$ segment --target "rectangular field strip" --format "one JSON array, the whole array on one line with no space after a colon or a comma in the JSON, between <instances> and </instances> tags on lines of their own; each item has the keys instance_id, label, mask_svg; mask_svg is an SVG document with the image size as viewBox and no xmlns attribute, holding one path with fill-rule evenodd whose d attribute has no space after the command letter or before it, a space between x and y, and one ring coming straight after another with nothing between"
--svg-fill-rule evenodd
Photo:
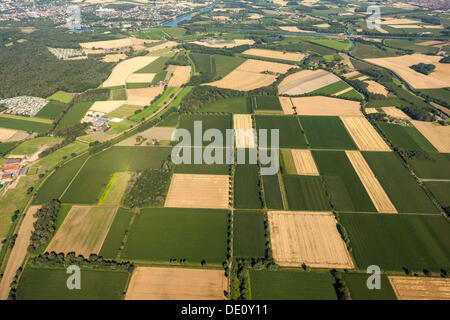
<instances>
[{"instance_id":1,"label":"rectangular field strip","mask_svg":"<svg viewBox=\"0 0 450 320\"><path fill-rule=\"evenodd\" d=\"M310 150L306 150L292 149L291 151L295 166L297 174L300 175L306 175L319 176L319 172L311 152Z\"/></svg>"},{"instance_id":2,"label":"rectangular field strip","mask_svg":"<svg viewBox=\"0 0 450 320\"><path fill-rule=\"evenodd\" d=\"M388 146L381 137L371 125L364 117L360 117L340 116L341 119L355 142L360 150L365 151L391 151Z\"/></svg>"}]
</instances>

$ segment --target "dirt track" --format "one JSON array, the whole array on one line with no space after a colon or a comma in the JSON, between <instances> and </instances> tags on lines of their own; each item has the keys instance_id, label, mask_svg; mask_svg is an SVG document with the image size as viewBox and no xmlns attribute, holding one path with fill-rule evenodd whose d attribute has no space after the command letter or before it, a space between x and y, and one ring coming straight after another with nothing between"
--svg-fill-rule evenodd
<instances>
[{"instance_id":1,"label":"dirt track","mask_svg":"<svg viewBox=\"0 0 450 320\"><path fill-rule=\"evenodd\" d=\"M21 266L26 255L28 247L30 243L30 238L31 234L34 229L33 223L34 223L36 219L33 216L41 206L30 206L23 220L21 225L16 239L15 244L11 252L4 272L3 277L0 282L0 300L6 300L8 297L10 289L10 285L13 279L16 274L17 269Z\"/></svg>"},{"instance_id":2,"label":"dirt track","mask_svg":"<svg viewBox=\"0 0 450 320\"><path fill-rule=\"evenodd\" d=\"M223 270L189 269L185 268L164 268L142 267L138 267L134 270L125 298L127 300L221 300L225 299L224 293L227 289L227 281Z\"/></svg>"}]
</instances>

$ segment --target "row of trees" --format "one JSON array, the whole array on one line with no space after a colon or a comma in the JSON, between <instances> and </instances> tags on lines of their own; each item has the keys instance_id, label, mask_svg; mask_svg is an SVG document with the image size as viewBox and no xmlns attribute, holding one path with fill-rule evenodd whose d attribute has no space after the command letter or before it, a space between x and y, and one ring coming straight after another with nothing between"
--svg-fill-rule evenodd
<instances>
[{"instance_id":1,"label":"row of trees","mask_svg":"<svg viewBox=\"0 0 450 320\"><path fill-rule=\"evenodd\" d=\"M57 200L51 200L43 205L33 216L37 218L33 225L34 225L34 229L31 236L30 240L30 244L28 248L28 252L34 252L38 248L43 245L47 243L53 235L55 231L56 227L56 220L60 209L61 203Z\"/></svg>"}]
</instances>

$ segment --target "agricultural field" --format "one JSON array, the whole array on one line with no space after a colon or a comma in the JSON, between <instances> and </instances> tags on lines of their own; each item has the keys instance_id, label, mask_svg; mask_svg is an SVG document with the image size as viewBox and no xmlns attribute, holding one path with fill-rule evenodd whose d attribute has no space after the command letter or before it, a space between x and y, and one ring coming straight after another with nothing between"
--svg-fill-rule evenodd
<instances>
[{"instance_id":1,"label":"agricultural field","mask_svg":"<svg viewBox=\"0 0 450 320\"><path fill-rule=\"evenodd\" d=\"M73 99L73 95L70 93L62 91L57 91L46 99L51 100L58 101L64 103L68 103Z\"/></svg>"},{"instance_id":2,"label":"agricultural field","mask_svg":"<svg viewBox=\"0 0 450 320\"><path fill-rule=\"evenodd\" d=\"M99 255L107 259L115 259L118 254L122 248L123 241L131 222L133 215L131 211L124 208L119 208L114 218L114 220L111 226L100 250Z\"/></svg>"},{"instance_id":3,"label":"agricultural field","mask_svg":"<svg viewBox=\"0 0 450 320\"><path fill-rule=\"evenodd\" d=\"M64 103L57 102L53 101L50 101L47 105L36 114L36 117L41 118L50 119L54 119L63 111L66 106Z\"/></svg>"},{"instance_id":4,"label":"agricultural field","mask_svg":"<svg viewBox=\"0 0 450 320\"><path fill-rule=\"evenodd\" d=\"M51 147L59 143L63 140L62 138L50 137L40 137L32 139L26 140L17 147L10 152L11 155L31 155L41 150L42 151L47 148Z\"/></svg>"},{"instance_id":5,"label":"agricultural field","mask_svg":"<svg viewBox=\"0 0 450 320\"><path fill-rule=\"evenodd\" d=\"M329 201L320 177L310 176L285 175L282 177L287 198L288 205L290 210L324 211L329 210Z\"/></svg>"},{"instance_id":6,"label":"agricultural field","mask_svg":"<svg viewBox=\"0 0 450 320\"><path fill-rule=\"evenodd\" d=\"M82 269L81 286L81 290L69 290L66 285L67 277L66 269L27 267L24 272L17 288L17 299L20 300L120 300L124 298L124 293L130 273L121 271L110 271Z\"/></svg>"},{"instance_id":7,"label":"agricultural field","mask_svg":"<svg viewBox=\"0 0 450 320\"><path fill-rule=\"evenodd\" d=\"M369 290L367 287L367 281L368 275L360 273L342 273L342 278L345 282L349 289L352 300L397 300L395 293L390 284L389 280L387 276L382 274L381 277L381 290Z\"/></svg>"},{"instance_id":8,"label":"agricultural field","mask_svg":"<svg viewBox=\"0 0 450 320\"><path fill-rule=\"evenodd\" d=\"M378 265L384 271L396 271L407 270L421 273L425 269L438 273L441 268L448 269L448 253L450 246L448 235L450 227L442 216L410 215L381 215L354 213L341 213L340 218L341 224L345 227L350 239L350 246L357 265L360 269L365 269L370 265ZM374 234L371 230L378 230Z\"/></svg>"},{"instance_id":9,"label":"agricultural field","mask_svg":"<svg viewBox=\"0 0 450 320\"><path fill-rule=\"evenodd\" d=\"M206 270L198 269L176 268L138 267L133 273L125 298L127 300L222 300L225 298L224 293L227 289L227 282L223 270Z\"/></svg>"},{"instance_id":10,"label":"agricultural field","mask_svg":"<svg viewBox=\"0 0 450 320\"><path fill-rule=\"evenodd\" d=\"M313 92L320 89L341 81L340 78L335 75L324 70L317 70L313 71L309 70L303 70L296 73L290 75L283 79L283 81L279 84L278 89L279 94L290 95L298 95Z\"/></svg>"},{"instance_id":11,"label":"agricultural field","mask_svg":"<svg viewBox=\"0 0 450 320\"><path fill-rule=\"evenodd\" d=\"M411 175L407 169L402 164L395 154L390 152L363 152L364 157L394 205L400 213L439 213L436 207L429 198L424 191Z\"/></svg>"},{"instance_id":12,"label":"agricultural field","mask_svg":"<svg viewBox=\"0 0 450 320\"><path fill-rule=\"evenodd\" d=\"M363 117L341 116L340 118L356 144L361 151L390 151L390 149L386 143L378 133L368 121L368 120Z\"/></svg>"},{"instance_id":13,"label":"agricultural field","mask_svg":"<svg viewBox=\"0 0 450 320\"><path fill-rule=\"evenodd\" d=\"M292 104L296 111L298 115L323 116L362 116L360 109L360 103L354 101L350 101L336 98L328 97L321 97L297 97L291 98Z\"/></svg>"},{"instance_id":14,"label":"agricultural field","mask_svg":"<svg viewBox=\"0 0 450 320\"><path fill-rule=\"evenodd\" d=\"M10 129L21 130L30 132L45 133L49 129L51 122L49 122L35 118L15 116L9 115L0 114L0 128L5 128Z\"/></svg>"},{"instance_id":15,"label":"agricultural field","mask_svg":"<svg viewBox=\"0 0 450 320\"><path fill-rule=\"evenodd\" d=\"M305 132L305 134L311 147L315 149L334 149L351 150L356 149L356 146L352 139L349 135L343 123L338 117L316 116L300 116L300 122Z\"/></svg>"},{"instance_id":16,"label":"agricultural field","mask_svg":"<svg viewBox=\"0 0 450 320\"><path fill-rule=\"evenodd\" d=\"M331 212L286 211L270 211L268 214L271 242L274 259L276 263L282 266L299 267L303 265L319 268L341 268L350 269L354 267L352 259L346 245L339 232L336 225L336 220L334 216Z\"/></svg>"},{"instance_id":17,"label":"agricultural field","mask_svg":"<svg viewBox=\"0 0 450 320\"><path fill-rule=\"evenodd\" d=\"M82 119L86 113L91 107L93 104L93 102L77 102L72 105L72 106L64 115L60 121L59 120L57 128L69 127L78 124Z\"/></svg>"},{"instance_id":18,"label":"agricultural field","mask_svg":"<svg viewBox=\"0 0 450 320\"><path fill-rule=\"evenodd\" d=\"M449 208L450 206L450 197L449 199L448 195L450 192L450 182L441 182L431 181L429 182L424 182L424 183L436 198L441 206L445 208Z\"/></svg>"},{"instance_id":19,"label":"agricultural field","mask_svg":"<svg viewBox=\"0 0 450 320\"><path fill-rule=\"evenodd\" d=\"M299 121L298 121L297 117L291 116L266 116L258 115L255 117L256 121L256 130L264 129L268 130L268 146L272 145L270 130L275 129L279 129L279 144L280 148L306 148L307 146L305 138L301 130Z\"/></svg>"},{"instance_id":20,"label":"agricultural field","mask_svg":"<svg viewBox=\"0 0 450 320\"><path fill-rule=\"evenodd\" d=\"M411 126L404 126L383 122L378 122L377 124L381 129L394 146L401 149L417 151L436 152L437 150L433 146L415 127Z\"/></svg>"},{"instance_id":21,"label":"agricultural field","mask_svg":"<svg viewBox=\"0 0 450 320\"><path fill-rule=\"evenodd\" d=\"M262 178L264 193L264 198L266 207L270 209L277 209L281 210L284 209L283 198L280 186L280 181L278 175L263 175Z\"/></svg>"},{"instance_id":22,"label":"agricultural field","mask_svg":"<svg viewBox=\"0 0 450 320\"><path fill-rule=\"evenodd\" d=\"M344 151L313 151L313 156L319 169L319 173L323 176L325 186L330 197L330 201L338 211L350 211L375 212L376 210L372 203L370 198Z\"/></svg>"},{"instance_id":23,"label":"agricultural field","mask_svg":"<svg viewBox=\"0 0 450 320\"><path fill-rule=\"evenodd\" d=\"M199 110L199 112L212 113L216 112L225 113L229 113L246 114L251 113L251 106L249 105L247 97L236 97L224 99L220 99L213 102L205 106Z\"/></svg>"},{"instance_id":24,"label":"agricultural field","mask_svg":"<svg viewBox=\"0 0 450 320\"><path fill-rule=\"evenodd\" d=\"M389 276L389 280L394 290L396 295L399 300L450 300L450 293L448 289L450 285L450 279L440 278L431 278L429 277L425 278L411 277Z\"/></svg>"},{"instance_id":25,"label":"agricultural field","mask_svg":"<svg viewBox=\"0 0 450 320\"><path fill-rule=\"evenodd\" d=\"M154 261L168 264L170 259L186 259L189 264L199 263L203 260L208 264L219 265L225 260L226 250L226 230L228 211L222 210L198 209L146 208L137 216L128 234L128 238L122 253L122 258L143 261Z\"/></svg>"},{"instance_id":26,"label":"agricultural field","mask_svg":"<svg viewBox=\"0 0 450 320\"><path fill-rule=\"evenodd\" d=\"M250 273L251 293L252 300L336 300L337 298L333 286L333 277L327 273L311 273L295 271L280 271L276 272L264 271L256 271L252 270Z\"/></svg>"},{"instance_id":27,"label":"agricultural field","mask_svg":"<svg viewBox=\"0 0 450 320\"><path fill-rule=\"evenodd\" d=\"M234 185L234 207L242 209L258 209L262 207L261 190L260 192L261 183L258 166L255 164L239 164L235 166Z\"/></svg>"},{"instance_id":28,"label":"agricultural field","mask_svg":"<svg viewBox=\"0 0 450 320\"><path fill-rule=\"evenodd\" d=\"M281 113L282 109L279 98L275 96L253 96L252 98L251 96L254 111L260 113L274 112Z\"/></svg>"},{"instance_id":29,"label":"agricultural field","mask_svg":"<svg viewBox=\"0 0 450 320\"><path fill-rule=\"evenodd\" d=\"M263 257L265 252L264 219L264 213L260 211L234 211L233 232L234 237L233 246L233 252L236 257Z\"/></svg>"}]
</instances>

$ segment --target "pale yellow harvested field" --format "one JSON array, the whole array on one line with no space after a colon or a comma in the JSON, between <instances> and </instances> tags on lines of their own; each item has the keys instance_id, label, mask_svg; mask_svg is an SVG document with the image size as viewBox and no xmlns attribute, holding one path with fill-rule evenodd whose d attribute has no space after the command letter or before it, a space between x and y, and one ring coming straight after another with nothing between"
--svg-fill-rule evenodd
<instances>
[{"instance_id":1,"label":"pale yellow harvested field","mask_svg":"<svg viewBox=\"0 0 450 320\"><path fill-rule=\"evenodd\" d=\"M314 159L310 150L291 149L292 158L293 158L297 174L300 175L304 175L319 176L319 172Z\"/></svg>"},{"instance_id":2,"label":"pale yellow harvested field","mask_svg":"<svg viewBox=\"0 0 450 320\"><path fill-rule=\"evenodd\" d=\"M367 114L371 114L378 113L378 110L375 108L366 108L364 109Z\"/></svg>"},{"instance_id":3,"label":"pale yellow harvested field","mask_svg":"<svg viewBox=\"0 0 450 320\"><path fill-rule=\"evenodd\" d=\"M422 25L422 28L429 29L444 29L444 26L440 25Z\"/></svg>"},{"instance_id":4,"label":"pale yellow harvested field","mask_svg":"<svg viewBox=\"0 0 450 320\"><path fill-rule=\"evenodd\" d=\"M450 153L450 126L442 126L436 123L426 122L413 120L411 121L416 128L420 131L439 152L446 153Z\"/></svg>"},{"instance_id":5,"label":"pale yellow harvested field","mask_svg":"<svg viewBox=\"0 0 450 320\"><path fill-rule=\"evenodd\" d=\"M442 48L450 45L450 43L445 43L443 44L435 45L432 47L438 48Z\"/></svg>"},{"instance_id":6,"label":"pale yellow harvested field","mask_svg":"<svg viewBox=\"0 0 450 320\"><path fill-rule=\"evenodd\" d=\"M7 141L16 134L17 130L10 129L4 128L0 128L0 142L5 142Z\"/></svg>"},{"instance_id":7,"label":"pale yellow harvested field","mask_svg":"<svg viewBox=\"0 0 450 320\"><path fill-rule=\"evenodd\" d=\"M121 48L134 45L130 38L122 38L124 39L120 39L101 41L100 41L80 43L80 46L84 49L112 49Z\"/></svg>"},{"instance_id":8,"label":"pale yellow harvested field","mask_svg":"<svg viewBox=\"0 0 450 320\"><path fill-rule=\"evenodd\" d=\"M279 96L279 100L284 114L294 114L294 107L290 97L285 97Z\"/></svg>"},{"instance_id":9,"label":"pale yellow harvested field","mask_svg":"<svg viewBox=\"0 0 450 320\"><path fill-rule=\"evenodd\" d=\"M256 147L255 137L252 124L252 118L250 114L233 114L233 127L236 132L236 148L252 148Z\"/></svg>"},{"instance_id":10,"label":"pale yellow harvested field","mask_svg":"<svg viewBox=\"0 0 450 320\"><path fill-rule=\"evenodd\" d=\"M169 87L180 87L188 82L190 77L191 71L191 66L173 66L175 67L171 77L168 84Z\"/></svg>"},{"instance_id":11,"label":"pale yellow harvested field","mask_svg":"<svg viewBox=\"0 0 450 320\"><path fill-rule=\"evenodd\" d=\"M423 28L419 25L407 25L404 24L400 25L389 25L389 27L397 29L419 29Z\"/></svg>"},{"instance_id":12,"label":"pale yellow harvested field","mask_svg":"<svg viewBox=\"0 0 450 320\"><path fill-rule=\"evenodd\" d=\"M349 67L349 68L354 69L354 67L351 61L349 56L348 55L341 52L340 54L339 52L340 57L344 58L343 59L343 63Z\"/></svg>"},{"instance_id":13,"label":"pale yellow harvested field","mask_svg":"<svg viewBox=\"0 0 450 320\"><path fill-rule=\"evenodd\" d=\"M360 75L360 72L356 71L353 71L345 74L343 74L343 77L347 78L347 79Z\"/></svg>"},{"instance_id":14,"label":"pale yellow harvested field","mask_svg":"<svg viewBox=\"0 0 450 320\"><path fill-rule=\"evenodd\" d=\"M154 73L134 73L130 75L126 80L127 83L151 83L153 80L156 74Z\"/></svg>"},{"instance_id":15,"label":"pale yellow harvested field","mask_svg":"<svg viewBox=\"0 0 450 320\"><path fill-rule=\"evenodd\" d=\"M306 115L329 116L362 116L362 113L360 109L360 104L359 102L335 98L329 97L317 96L312 97L295 97L291 98L292 103L296 109L298 115Z\"/></svg>"},{"instance_id":16,"label":"pale yellow harvested field","mask_svg":"<svg viewBox=\"0 0 450 320\"><path fill-rule=\"evenodd\" d=\"M115 179L108 193L101 204L101 205L106 206L118 206L121 202L126 190L128 186L128 183L131 177L131 172L117 172Z\"/></svg>"},{"instance_id":17,"label":"pale yellow harvested field","mask_svg":"<svg viewBox=\"0 0 450 320\"><path fill-rule=\"evenodd\" d=\"M372 93L387 96L389 92L388 91L385 87L377 82L371 80L367 80L366 83L368 83L368 91Z\"/></svg>"},{"instance_id":18,"label":"pale yellow harvested field","mask_svg":"<svg viewBox=\"0 0 450 320\"><path fill-rule=\"evenodd\" d=\"M391 276L387 276L396 295L399 300L450 300L450 279L448 278L415 277Z\"/></svg>"},{"instance_id":19,"label":"pale yellow harvested field","mask_svg":"<svg viewBox=\"0 0 450 320\"><path fill-rule=\"evenodd\" d=\"M257 73L268 72L283 74L292 68L297 68L297 66L286 64L281 63L264 61L260 60L249 59L245 61L245 62L238 66L237 70Z\"/></svg>"},{"instance_id":20,"label":"pale yellow harvested field","mask_svg":"<svg viewBox=\"0 0 450 320\"><path fill-rule=\"evenodd\" d=\"M103 49L83 49L83 53L86 55L90 55L103 54L105 53L105 50Z\"/></svg>"},{"instance_id":21,"label":"pale yellow harvested field","mask_svg":"<svg viewBox=\"0 0 450 320\"><path fill-rule=\"evenodd\" d=\"M441 41L424 41L426 42L417 43L417 45L424 46L432 46L444 43Z\"/></svg>"},{"instance_id":22,"label":"pale yellow harvested field","mask_svg":"<svg viewBox=\"0 0 450 320\"><path fill-rule=\"evenodd\" d=\"M411 120L411 118L401 110L395 107L382 107L381 109L388 115L392 117L407 120Z\"/></svg>"},{"instance_id":23,"label":"pale yellow harvested field","mask_svg":"<svg viewBox=\"0 0 450 320\"><path fill-rule=\"evenodd\" d=\"M103 57L102 61L107 62L117 62L121 60L126 59L127 57L126 55L121 53L122 54L108 54Z\"/></svg>"},{"instance_id":24,"label":"pale yellow harvested field","mask_svg":"<svg viewBox=\"0 0 450 320\"><path fill-rule=\"evenodd\" d=\"M22 264L27 253L27 250L30 243L30 238L32 233L34 229L34 223L36 219L33 215L37 212L40 206L30 206L27 211L17 234L14 246L11 252L7 262L6 267L3 273L3 276L0 280L0 300L6 300L10 291L10 286L15 276L18 269Z\"/></svg>"},{"instance_id":25,"label":"pale yellow harvested field","mask_svg":"<svg viewBox=\"0 0 450 320\"><path fill-rule=\"evenodd\" d=\"M149 52L153 52L164 49L169 48L171 48L178 45L178 43L173 41L168 41L164 43L162 43L162 44L147 48L144 49L148 51Z\"/></svg>"},{"instance_id":26,"label":"pale yellow harvested field","mask_svg":"<svg viewBox=\"0 0 450 320\"><path fill-rule=\"evenodd\" d=\"M271 241L274 259L276 263L282 266L298 267L304 264L311 267L324 268L353 268L354 265L346 246L337 229L337 222L334 216L331 212L276 211L269 211L268 215Z\"/></svg>"},{"instance_id":27,"label":"pale yellow harvested field","mask_svg":"<svg viewBox=\"0 0 450 320\"><path fill-rule=\"evenodd\" d=\"M347 88L341 91L334 94L332 95L335 96L339 96L343 94L353 90L353 89L354 88L350 87L348 88Z\"/></svg>"},{"instance_id":28,"label":"pale yellow harvested field","mask_svg":"<svg viewBox=\"0 0 450 320\"><path fill-rule=\"evenodd\" d=\"M369 77L365 75L363 75L363 76L356 78L357 80L362 81L367 80Z\"/></svg>"},{"instance_id":29,"label":"pale yellow harvested field","mask_svg":"<svg viewBox=\"0 0 450 320\"><path fill-rule=\"evenodd\" d=\"M222 79L214 82L203 84L217 87L242 91L247 91L270 85L277 79L277 75L261 73L264 72L270 72L280 74L284 74L290 69L297 66L285 64L250 59L247 60Z\"/></svg>"},{"instance_id":30,"label":"pale yellow harvested field","mask_svg":"<svg viewBox=\"0 0 450 320\"><path fill-rule=\"evenodd\" d=\"M127 102L124 100L116 100L114 101L97 101L90 107L89 111L95 112L108 113L112 112L117 109L121 106Z\"/></svg>"},{"instance_id":31,"label":"pale yellow harvested field","mask_svg":"<svg viewBox=\"0 0 450 320\"><path fill-rule=\"evenodd\" d=\"M381 33L386 34L387 34L390 32L380 27L376 27L376 30Z\"/></svg>"},{"instance_id":32,"label":"pale yellow harvested field","mask_svg":"<svg viewBox=\"0 0 450 320\"><path fill-rule=\"evenodd\" d=\"M298 95L311 92L326 86L334 83L340 81L340 78L333 74L324 70L303 70L296 73L294 73L288 76L279 84L278 89L279 94L292 95Z\"/></svg>"},{"instance_id":33,"label":"pale yellow harvested field","mask_svg":"<svg viewBox=\"0 0 450 320\"><path fill-rule=\"evenodd\" d=\"M440 56L431 56L420 54L415 54L411 55L407 55L398 57L366 59L367 61L391 70L396 73L413 87L419 89L443 88L450 87L450 64L438 63L443 58ZM434 64L436 67L435 71L428 75L417 72L409 67L421 62L427 64Z\"/></svg>"},{"instance_id":34,"label":"pale yellow harvested field","mask_svg":"<svg viewBox=\"0 0 450 320\"><path fill-rule=\"evenodd\" d=\"M116 65L112 71L111 75L108 78L103 84L103 87L111 87L116 86L125 85L127 79L130 75L143 68L147 65L154 61L159 57L156 56L140 56L129 59L125 60Z\"/></svg>"},{"instance_id":35,"label":"pale yellow harvested field","mask_svg":"<svg viewBox=\"0 0 450 320\"><path fill-rule=\"evenodd\" d=\"M137 267L134 271L124 300L221 300L225 299L224 292L228 290L227 285L227 281L223 270L191 269L185 268L141 267Z\"/></svg>"},{"instance_id":36,"label":"pale yellow harvested field","mask_svg":"<svg viewBox=\"0 0 450 320\"><path fill-rule=\"evenodd\" d=\"M345 151L345 152L353 167L365 188L374 205L378 212L383 213L398 213L395 207L388 196L378 180L360 152L358 151Z\"/></svg>"},{"instance_id":37,"label":"pale yellow harvested field","mask_svg":"<svg viewBox=\"0 0 450 320\"><path fill-rule=\"evenodd\" d=\"M249 15L248 19L255 20L257 20L262 18L265 16L258 14L253 14Z\"/></svg>"},{"instance_id":38,"label":"pale yellow harvested field","mask_svg":"<svg viewBox=\"0 0 450 320\"><path fill-rule=\"evenodd\" d=\"M235 39L231 41L222 42L224 41L207 40L201 41L196 41L192 42L192 43L203 46L215 48L233 48L238 46L247 45L252 45L254 44L254 40L246 39Z\"/></svg>"},{"instance_id":39,"label":"pale yellow harvested field","mask_svg":"<svg viewBox=\"0 0 450 320\"><path fill-rule=\"evenodd\" d=\"M227 175L213 175L191 174L173 174L169 189L165 203L165 207L201 208L211 208L224 209L229 208L229 189L230 177Z\"/></svg>"},{"instance_id":40,"label":"pale yellow harvested field","mask_svg":"<svg viewBox=\"0 0 450 320\"><path fill-rule=\"evenodd\" d=\"M409 19L405 18L384 18L382 22L381 20L381 24L393 25L410 24L414 24L421 23L420 21L416 20Z\"/></svg>"},{"instance_id":41,"label":"pale yellow harvested field","mask_svg":"<svg viewBox=\"0 0 450 320\"><path fill-rule=\"evenodd\" d=\"M359 116L342 116L340 117L344 124L347 130L350 134L356 144L361 151L391 151L389 147L377 132L368 121L368 120L363 117Z\"/></svg>"},{"instance_id":42,"label":"pale yellow harvested field","mask_svg":"<svg viewBox=\"0 0 450 320\"><path fill-rule=\"evenodd\" d=\"M154 86L156 87L144 88L130 89L126 89L127 99L126 103L132 105L145 106L150 105L151 102L159 95L163 93L164 89L164 87L160 86Z\"/></svg>"},{"instance_id":43,"label":"pale yellow harvested field","mask_svg":"<svg viewBox=\"0 0 450 320\"><path fill-rule=\"evenodd\" d=\"M328 28L331 26L327 23L322 23L324 24L319 24L313 26L320 28Z\"/></svg>"},{"instance_id":44,"label":"pale yellow harvested field","mask_svg":"<svg viewBox=\"0 0 450 320\"><path fill-rule=\"evenodd\" d=\"M305 55L301 53L285 52L272 50L260 49L249 49L241 53L248 55L258 56L275 59L287 60L299 62L300 61L305 57Z\"/></svg>"},{"instance_id":45,"label":"pale yellow harvested field","mask_svg":"<svg viewBox=\"0 0 450 320\"><path fill-rule=\"evenodd\" d=\"M113 221L118 207L109 207L103 206L99 207L93 206L73 206L62 224L46 249L47 252L65 253L74 252L78 255L82 255L87 258L92 254L98 254L101 248Z\"/></svg>"},{"instance_id":46,"label":"pale yellow harvested field","mask_svg":"<svg viewBox=\"0 0 450 320\"><path fill-rule=\"evenodd\" d=\"M276 4L282 6L286 6L288 2L289 1L281 0L273 0L274 4Z\"/></svg>"},{"instance_id":47,"label":"pale yellow harvested field","mask_svg":"<svg viewBox=\"0 0 450 320\"><path fill-rule=\"evenodd\" d=\"M217 16L213 16L212 18L216 20L223 21L227 21L232 19L228 16L225 16L219 15Z\"/></svg>"},{"instance_id":48,"label":"pale yellow harvested field","mask_svg":"<svg viewBox=\"0 0 450 320\"><path fill-rule=\"evenodd\" d=\"M284 31L293 32L310 33L315 33L314 31L306 30L299 29L298 27L294 26L281 26L280 29Z\"/></svg>"}]
</instances>

